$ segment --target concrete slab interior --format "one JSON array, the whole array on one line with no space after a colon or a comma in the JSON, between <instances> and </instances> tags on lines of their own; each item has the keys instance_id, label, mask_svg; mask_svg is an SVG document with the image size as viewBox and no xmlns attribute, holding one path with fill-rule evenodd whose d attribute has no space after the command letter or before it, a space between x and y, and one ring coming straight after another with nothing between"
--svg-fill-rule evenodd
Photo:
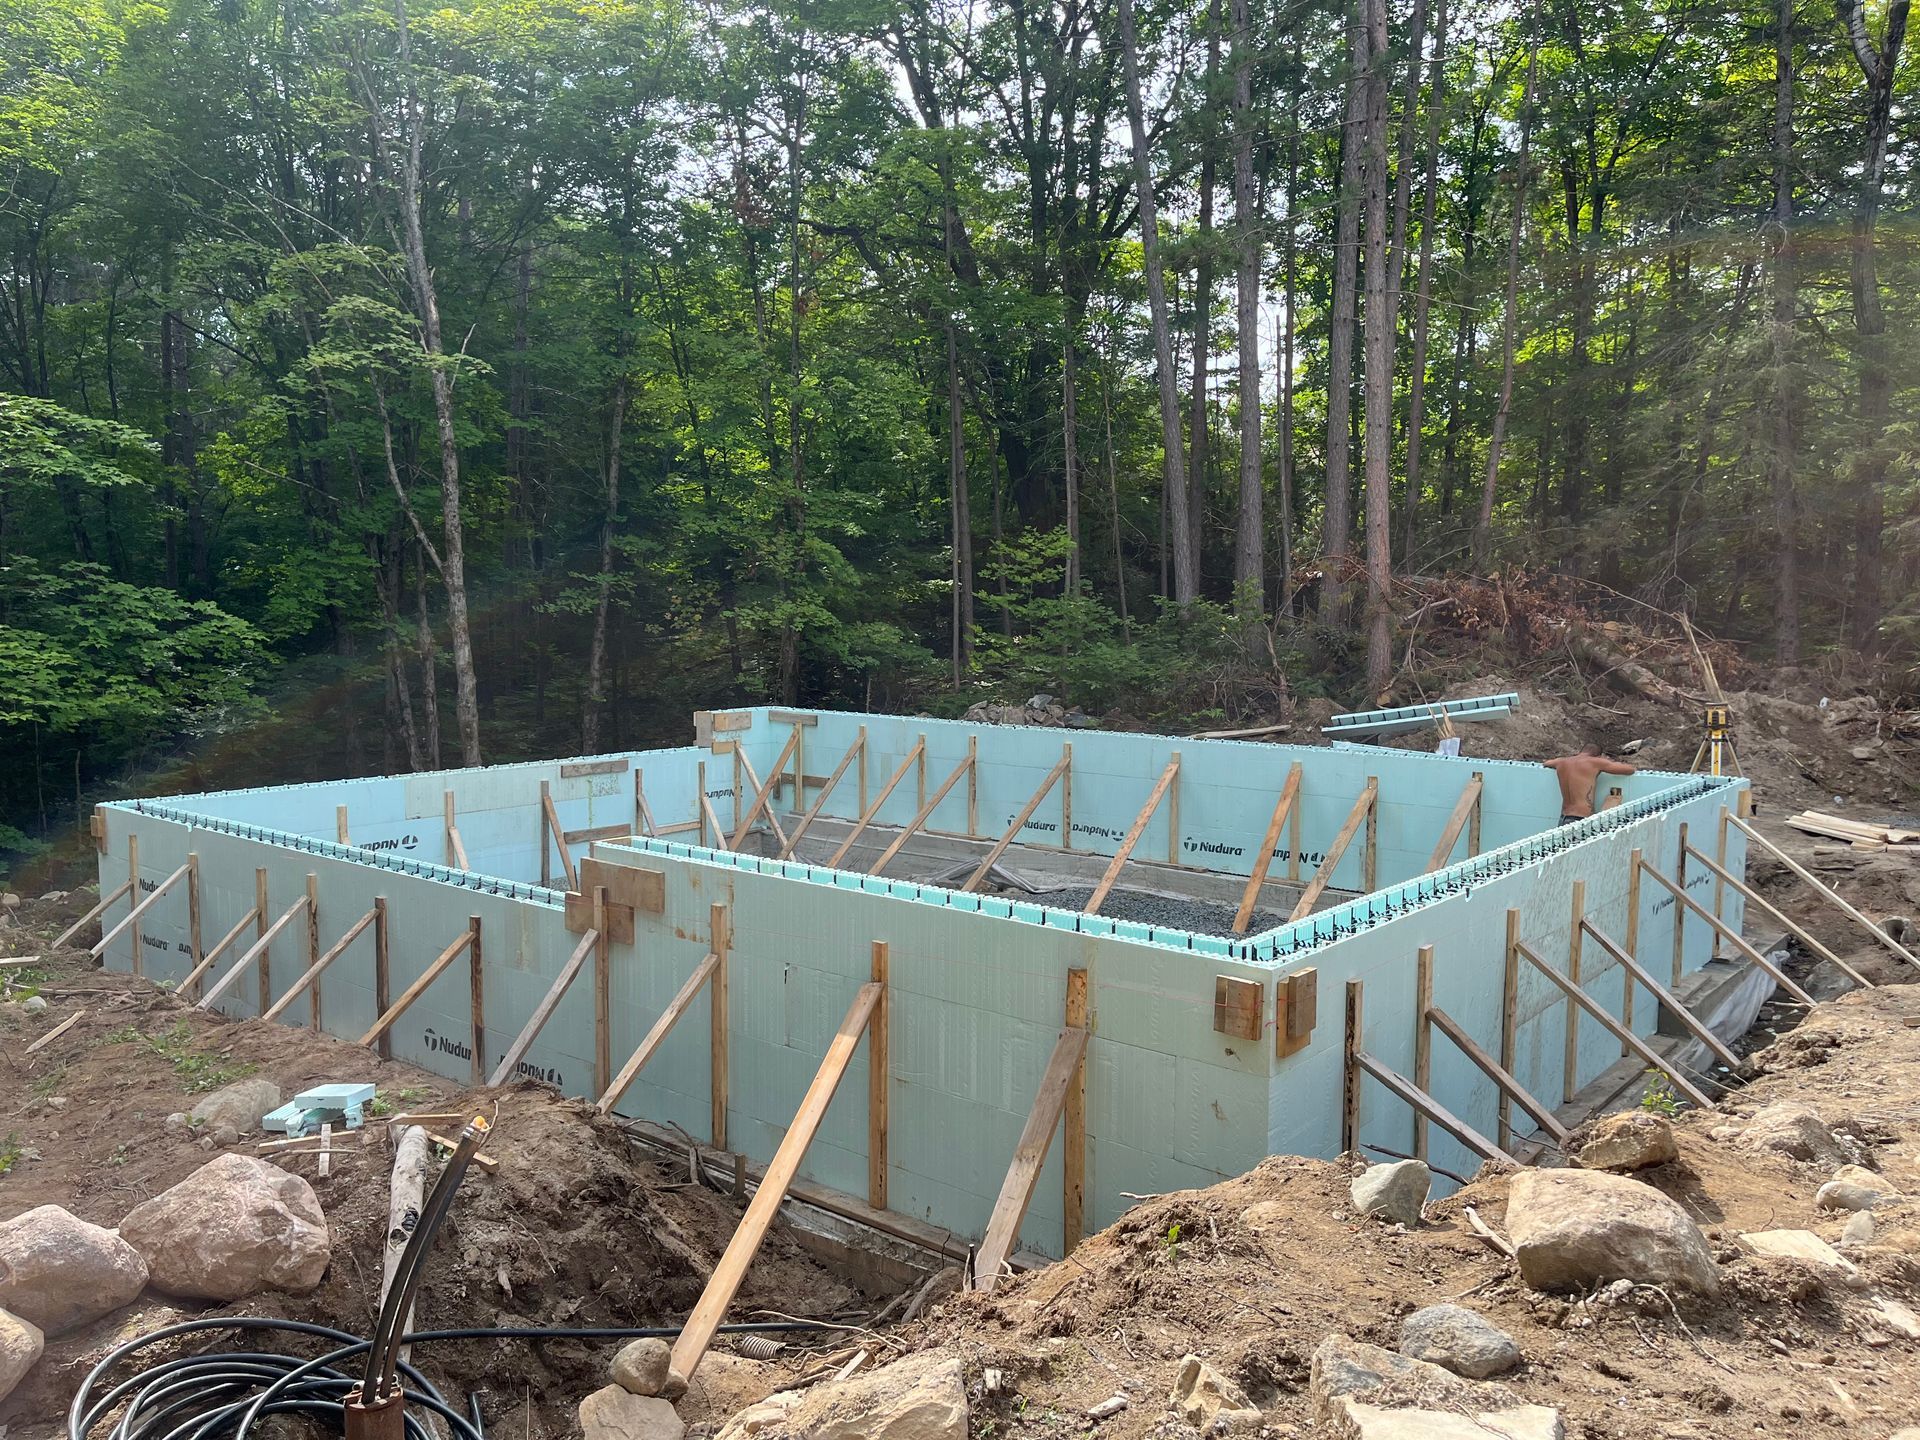
<instances>
[{"instance_id":1,"label":"concrete slab interior","mask_svg":"<svg viewBox=\"0 0 1920 1440\"><path fill-rule=\"evenodd\" d=\"M796 1183L933 1230L1056 1255L1143 1195L1216 1182L1274 1153L1416 1153L1465 1174L1479 1161L1473 1142L1419 1116L1377 1072L1401 1078L1474 1135L1516 1154L1541 1139L1514 1088L1552 1109L1586 1086L1661 1023L1664 990L1709 963L1742 924L1741 897L1685 855L1688 842L1743 875L1742 780L1649 772L1607 780L1594 817L1561 827L1555 775L1536 765L1358 746L1337 749L758 707L700 714L692 747L128 802L100 807L102 895L134 876L137 900L189 870L105 946L105 964L179 986L227 1014L320 1026L454 1078L529 1077L772 1166L803 1128ZM1511 1084L1426 1024L1440 1008ZM1576 1008L1567 979L1598 1005Z\"/></svg>"}]
</instances>

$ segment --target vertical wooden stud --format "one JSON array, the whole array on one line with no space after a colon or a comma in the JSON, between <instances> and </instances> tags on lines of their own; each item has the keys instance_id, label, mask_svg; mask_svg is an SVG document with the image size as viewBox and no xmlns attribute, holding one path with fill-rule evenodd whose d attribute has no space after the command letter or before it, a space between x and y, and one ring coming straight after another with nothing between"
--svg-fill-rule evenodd
<instances>
[{"instance_id":1,"label":"vertical wooden stud","mask_svg":"<svg viewBox=\"0 0 1920 1440\"><path fill-rule=\"evenodd\" d=\"M718 961L709 985L711 1009L710 1040L711 1144L717 1149L727 1149L729 1093L729 964L731 941L731 920L728 905L717 903L710 906L710 945Z\"/></svg>"},{"instance_id":2,"label":"vertical wooden stud","mask_svg":"<svg viewBox=\"0 0 1920 1440\"><path fill-rule=\"evenodd\" d=\"M1586 903L1586 881L1577 879L1572 882L1571 923L1569 942L1568 979L1576 986L1581 984L1584 933L1582 927ZM1581 1016L1578 1008L1570 998L1566 1003L1567 1018L1564 1045L1563 1084L1563 1102L1571 1100L1579 1087L1579 1029Z\"/></svg>"},{"instance_id":3,"label":"vertical wooden stud","mask_svg":"<svg viewBox=\"0 0 1920 1440\"><path fill-rule=\"evenodd\" d=\"M1502 1068L1511 1073L1514 1067L1517 1035L1517 1018L1520 911L1509 908L1506 913L1506 938L1504 966L1500 1061ZM1511 1117L1511 1100L1503 1088L1498 1103L1498 1148L1510 1151L1512 1134Z\"/></svg>"},{"instance_id":4,"label":"vertical wooden stud","mask_svg":"<svg viewBox=\"0 0 1920 1440\"><path fill-rule=\"evenodd\" d=\"M485 1046L485 1005L482 916L470 916L471 939L468 949L470 981L473 1083L477 1085L484 1084L487 1073Z\"/></svg>"},{"instance_id":5,"label":"vertical wooden stud","mask_svg":"<svg viewBox=\"0 0 1920 1440\"><path fill-rule=\"evenodd\" d=\"M1623 945L1628 954L1638 960L1638 937L1640 922L1640 890L1642 859L1642 851L1636 847L1630 854L1627 894L1627 913ZM1636 985L1632 973L1623 967L1623 997L1620 1022L1627 1030L1632 1031ZM1623 1058L1632 1052L1623 1042L1621 1054Z\"/></svg>"},{"instance_id":6,"label":"vertical wooden stud","mask_svg":"<svg viewBox=\"0 0 1920 1440\"><path fill-rule=\"evenodd\" d=\"M193 967L197 969L201 961L203 950L202 923L202 901L199 858L197 852L190 852L188 856L189 873L187 877L188 893L190 954Z\"/></svg>"},{"instance_id":7,"label":"vertical wooden stud","mask_svg":"<svg viewBox=\"0 0 1920 1440\"><path fill-rule=\"evenodd\" d=\"M604 1094L611 1083L611 975L606 886L595 886L592 897L592 921L596 936L594 955L595 1079L595 1094Z\"/></svg>"},{"instance_id":8,"label":"vertical wooden stud","mask_svg":"<svg viewBox=\"0 0 1920 1440\"><path fill-rule=\"evenodd\" d=\"M449 788L443 791L443 832L444 864L450 868L464 868L456 854L455 837L457 826L456 804L453 790Z\"/></svg>"},{"instance_id":9,"label":"vertical wooden stud","mask_svg":"<svg viewBox=\"0 0 1920 1440\"><path fill-rule=\"evenodd\" d=\"M730 822L730 831L738 828L745 810L742 744L743 738L735 736L731 752L732 764L732 800Z\"/></svg>"},{"instance_id":10,"label":"vertical wooden stud","mask_svg":"<svg viewBox=\"0 0 1920 1440\"><path fill-rule=\"evenodd\" d=\"M794 726L796 737L793 759L793 785L789 811L794 814L802 813L805 809L806 775L804 760L806 727L796 721Z\"/></svg>"},{"instance_id":11,"label":"vertical wooden stud","mask_svg":"<svg viewBox=\"0 0 1920 1440\"><path fill-rule=\"evenodd\" d=\"M925 805L927 785L927 756L924 733L919 737L921 742L917 753L916 776L917 792L916 812Z\"/></svg>"},{"instance_id":12,"label":"vertical wooden stud","mask_svg":"<svg viewBox=\"0 0 1920 1440\"><path fill-rule=\"evenodd\" d=\"M344 804L336 805L336 836L338 843L345 845L350 844L350 833L348 807Z\"/></svg>"},{"instance_id":13,"label":"vertical wooden stud","mask_svg":"<svg viewBox=\"0 0 1920 1440\"><path fill-rule=\"evenodd\" d=\"M1422 1091L1431 1094L1431 1053L1432 1027L1429 1016L1433 1003L1433 945L1423 945L1418 948L1416 964L1416 1017L1413 1083ZM1429 1123L1424 1113L1416 1108L1413 1112L1413 1156L1423 1161L1427 1159L1429 1146Z\"/></svg>"},{"instance_id":14,"label":"vertical wooden stud","mask_svg":"<svg viewBox=\"0 0 1920 1440\"><path fill-rule=\"evenodd\" d=\"M968 746L967 833L969 837L977 837L979 833L978 814L978 755L977 736L969 735Z\"/></svg>"},{"instance_id":15,"label":"vertical wooden stud","mask_svg":"<svg viewBox=\"0 0 1920 1440\"><path fill-rule=\"evenodd\" d=\"M271 919L268 907L268 891L267 872L264 867L256 867L255 878L256 914L256 940L264 938ZM261 950L258 962L259 1013L264 1014L272 1005L272 992L270 974L270 946Z\"/></svg>"},{"instance_id":16,"label":"vertical wooden stud","mask_svg":"<svg viewBox=\"0 0 1920 1440\"><path fill-rule=\"evenodd\" d=\"M858 759L858 809L855 816L866 814L868 806L868 785L869 751L867 727L863 724L859 728L860 745Z\"/></svg>"},{"instance_id":17,"label":"vertical wooden stud","mask_svg":"<svg viewBox=\"0 0 1920 1440\"><path fill-rule=\"evenodd\" d=\"M143 898L139 883L138 834L130 833L128 839L129 870L131 883L129 891L129 905L136 908ZM132 972L136 977L144 974L144 968L142 932L139 922L135 921L130 929L130 940L132 948Z\"/></svg>"},{"instance_id":18,"label":"vertical wooden stud","mask_svg":"<svg viewBox=\"0 0 1920 1440\"><path fill-rule=\"evenodd\" d=\"M1718 810L1715 862L1723 871L1726 867L1727 839L1729 824L1727 808L1723 805ZM1723 911L1725 890L1725 883L1716 876L1714 888L1713 912L1716 919L1724 919Z\"/></svg>"},{"instance_id":19,"label":"vertical wooden stud","mask_svg":"<svg viewBox=\"0 0 1920 1440\"><path fill-rule=\"evenodd\" d=\"M1286 876L1290 882L1298 882L1300 875L1302 828L1302 812L1304 808L1304 790L1305 780L1303 774L1302 789L1291 810L1288 823L1288 850Z\"/></svg>"},{"instance_id":20,"label":"vertical wooden stud","mask_svg":"<svg viewBox=\"0 0 1920 1440\"><path fill-rule=\"evenodd\" d=\"M1684 965L1684 947L1687 911L1676 899L1673 904L1674 916L1671 983L1677 987L1681 981ZM1678 827L1678 852L1674 877L1674 883L1684 890L1687 879L1688 824L1682 821ZM1717 932L1711 939L1714 950L1718 949Z\"/></svg>"},{"instance_id":21,"label":"vertical wooden stud","mask_svg":"<svg viewBox=\"0 0 1920 1440\"><path fill-rule=\"evenodd\" d=\"M379 1015L386 1014L391 1005L390 986L390 956L388 902L386 896L377 896L374 901L375 919L374 928L375 971L374 982L376 1010ZM376 1043L377 1052L382 1059L391 1059L390 1032L383 1030Z\"/></svg>"},{"instance_id":22,"label":"vertical wooden stud","mask_svg":"<svg viewBox=\"0 0 1920 1440\"><path fill-rule=\"evenodd\" d=\"M1071 1253L1084 1236L1085 1165L1086 1157L1086 1054L1083 1048L1068 1087L1063 1115L1063 1254ZM1082 966L1068 969L1064 1023L1069 1027L1088 1029L1090 1019L1088 971Z\"/></svg>"},{"instance_id":23,"label":"vertical wooden stud","mask_svg":"<svg viewBox=\"0 0 1920 1440\"><path fill-rule=\"evenodd\" d=\"M1341 1144L1341 1153L1358 1157L1362 1074L1357 1055L1360 1050L1363 1024L1363 982L1353 978L1346 983L1345 1000L1345 1029L1344 1033Z\"/></svg>"},{"instance_id":24,"label":"vertical wooden stud","mask_svg":"<svg viewBox=\"0 0 1920 1440\"><path fill-rule=\"evenodd\" d=\"M320 951L319 936L317 873L309 872L306 879L305 950L302 968L303 974L311 970L318 960ZM322 1026L321 976L315 976L308 986L308 994L310 1013L310 1028L317 1032Z\"/></svg>"},{"instance_id":25,"label":"vertical wooden stud","mask_svg":"<svg viewBox=\"0 0 1920 1440\"><path fill-rule=\"evenodd\" d=\"M1468 836L1469 858L1479 855L1481 848L1481 834L1482 814L1486 790L1483 772L1475 771L1472 777L1481 784L1476 794L1468 825Z\"/></svg>"},{"instance_id":26,"label":"vertical wooden stud","mask_svg":"<svg viewBox=\"0 0 1920 1440\"><path fill-rule=\"evenodd\" d=\"M702 847L708 846L706 811L706 763L702 761L696 764L696 794L694 804L694 817L699 826L697 843Z\"/></svg>"},{"instance_id":27,"label":"vertical wooden stud","mask_svg":"<svg viewBox=\"0 0 1920 1440\"><path fill-rule=\"evenodd\" d=\"M1175 767L1168 795L1168 814L1167 863L1171 865L1179 862L1181 776L1179 766L1180 752L1176 750L1170 754Z\"/></svg>"},{"instance_id":28,"label":"vertical wooden stud","mask_svg":"<svg viewBox=\"0 0 1920 1440\"><path fill-rule=\"evenodd\" d=\"M1073 787L1072 746L1068 743L1063 745L1063 753L1066 757L1067 767L1062 777L1062 799L1061 844L1063 849L1072 850L1072 791Z\"/></svg>"},{"instance_id":29,"label":"vertical wooden stud","mask_svg":"<svg viewBox=\"0 0 1920 1440\"><path fill-rule=\"evenodd\" d=\"M1753 815L1755 808L1753 791L1749 788L1738 792L1736 803L1736 816L1741 819L1748 819Z\"/></svg>"},{"instance_id":30,"label":"vertical wooden stud","mask_svg":"<svg viewBox=\"0 0 1920 1440\"><path fill-rule=\"evenodd\" d=\"M1369 776L1367 782L1371 792L1365 823L1365 841L1363 859L1363 891L1369 894L1377 888L1377 853L1379 794L1377 777Z\"/></svg>"},{"instance_id":31,"label":"vertical wooden stud","mask_svg":"<svg viewBox=\"0 0 1920 1440\"><path fill-rule=\"evenodd\" d=\"M871 977L882 989L867 1030L869 1095L868 1102L868 1204L876 1210L886 1210L888 1202L888 1140L890 1085L888 972L889 964L889 942L875 940L871 945Z\"/></svg>"},{"instance_id":32,"label":"vertical wooden stud","mask_svg":"<svg viewBox=\"0 0 1920 1440\"><path fill-rule=\"evenodd\" d=\"M550 798L550 783L543 779L540 783L540 805L536 823L539 838L540 870L540 884L544 887L551 887L551 840L547 815Z\"/></svg>"}]
</instances>

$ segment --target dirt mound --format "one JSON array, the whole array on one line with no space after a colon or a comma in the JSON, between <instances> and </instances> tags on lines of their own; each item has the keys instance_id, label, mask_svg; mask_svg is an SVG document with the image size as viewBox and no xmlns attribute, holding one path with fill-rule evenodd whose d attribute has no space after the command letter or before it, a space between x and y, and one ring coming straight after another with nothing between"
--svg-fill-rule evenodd
<instances>
[{"instance_id":1,"label":"dirt mound","mask_svg":"<svg viewBox=\"0 0 1920 1440\"><path fill-rule=\"evenodd\" d=\"M250 1073L273 1079L285 1096L324 1081L372 1081L382 1110L473 1111L493 1118L484 1150L500 1163L496 1175L470 1170L427 1270L417 1308L420 1327L674 1325L686 1316L739 1219L740 1206L630 1143L618 1124L532 1083L473 1091L311 1030L207 1016L142 981L96 971L71 954L48 967L40 989L55 1005L42 1017L27 1017L17 1003L0 1009L0 1215L54 1202L110 1227L135 1204L190 1174L210 1157L209 1142L163 1122L221 1084ZM306 1296L260 1295L230 1311L316 1321L363 1334L371 1329L378 1302L392 1154L378 1119L344 1142L325 1179L311 1157L279 1162L312 1181L333 1230L334 1258L319 1289ZM449 1394L485 1391L490 1419L509 1414L517 1433L569 1434L578 1398L602 1384L617 1341L475 1339L422 1348L415 1360ZM81 1375L115 1341L202 1311L152 1298L93 1327L49 1343L46 1357L0 1412L12 1421L14 1440L50 1431ZM750 1270L732 1315L764 1309L806 1317L865 1316L878 1306L808 1257L784 1226L774 1229ZM78 1009L80 1021L32 1058L20 1055L28 1039ZM251 1135L233 1149L257 1154Z\"/></svg>"}]
</instances>

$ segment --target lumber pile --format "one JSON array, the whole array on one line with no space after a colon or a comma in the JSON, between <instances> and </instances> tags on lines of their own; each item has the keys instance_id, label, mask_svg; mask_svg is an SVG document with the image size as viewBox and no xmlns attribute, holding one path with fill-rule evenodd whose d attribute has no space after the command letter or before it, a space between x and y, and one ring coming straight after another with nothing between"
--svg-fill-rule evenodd
<instances>
[{"instance_id":1,"label":"lumber pile","mask_svg":"<svg viewBox=\"0 0 1920 1440\"><path fill-rule=\"evenodd\" d=\"M1913 848L1920 851L1920 829L1905 829L1877 823L1853 820L1814 811L1805 811L1787 818L1786 824L1807 833L1847 842L1852 849L1863 851L1879 851L1891 848Z\"/></svg>"}]
</instances>

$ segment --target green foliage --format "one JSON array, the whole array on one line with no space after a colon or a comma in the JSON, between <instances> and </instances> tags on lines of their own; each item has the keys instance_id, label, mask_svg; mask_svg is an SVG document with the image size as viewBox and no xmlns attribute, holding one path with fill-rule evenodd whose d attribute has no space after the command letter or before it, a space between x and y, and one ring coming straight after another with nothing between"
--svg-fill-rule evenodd
<instances>
[{"instance_id":1,"label":"green foliage","mask_svg":"<svg viewBox=\"0 0 1920 1440\"><path fill-rule=\"evenodd\" d=\"M23 1147L17 1132L9 1132L4 1138L0 1138L0 1176L4 1176L12 1170L23 1154Z\"/></svg>"},{"instance_id":2,"label":"green foliage","mask_svg":"<svg viewBox=\"0 0 1920 1440\"><path fill-rule=\"evenodd\" d=\"M258 1066L244 1062L234 1062L195 1047L190 1025L182 1020L162 1035L148 1037L133 1025L120 1027L103 1038L102 1045L139 1043L168 1063L188 1093L208 1092L254 1073Z\"/></svg>"},{"instance_id":3,"label":"green foliage","mask_svg":"<svg viewBox=\"0 0 1920 1440\"><path fill-rule=\"evenodd\" d=\"M1663 1072L1649 1069L1646 1073L1646 1080L1638 1107L1643 1110L1670 1118L1678 1115L1682 1108L1679 1096L1673 1085L1670 1077Z\"/></svg>"}]
</instances>

